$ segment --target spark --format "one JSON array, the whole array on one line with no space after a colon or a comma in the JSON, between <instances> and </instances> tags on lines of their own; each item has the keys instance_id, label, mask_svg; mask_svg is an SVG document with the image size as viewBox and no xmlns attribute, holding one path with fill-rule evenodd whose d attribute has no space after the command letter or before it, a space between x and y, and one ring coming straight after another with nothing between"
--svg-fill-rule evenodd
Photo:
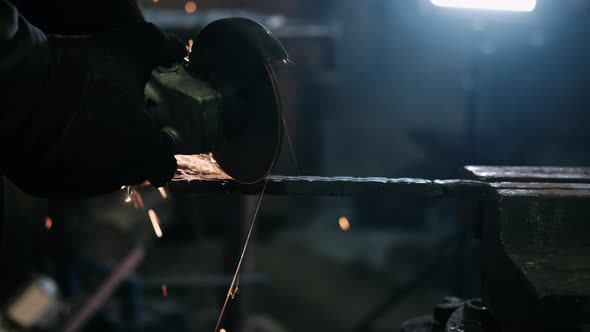
<instances>
[{"instance_id":1,"label":"spark","mask_svg":"<svg viewBox=\"0 0 590 332\"><path fill-rule=\"evenodd\" d=\"M283 58L283 63L286 65L295 65L295 64L291 59L287 58L285 58L284 60Z\"/></svg>"},{"instance_id":2,"label":"spark","mask_svg":"<svg viewBox=\"0 0 590 332\"><path fill-rule=\"evenodd\" d=\"M349 220L345 217L341 217L338 222L340 227L342 230L343 231L348 231L350 229L350 225Z\"/></svg>"},{"instance_id":3,"label":"spark","mask_svg":"<svg viewBox=\"0 0 590 332\"><path fill-rule=\"evenodd\" d=\"M214 332L222 332L223 329L219 330L219 326L221 325L227 305L230 299L233 300L239 291L238 287L241 268L249 243L251 236L253 232L256 220L258 216L261 205L268 182L268 177L264 180L264 184L258 200L257 204L244 245L233 277L232 281L230 285L224 302L222 307L215 327Z\"/></svg>"},{"instance_id":4,"label":"spark","mask_svg":"<svg viewBox=\"0 0 590 332\"><path fill-rule=\"evenodd\" d=\"M158 190L163 198L163 199L167 199L168 197L168 195L165 189L166 188L160 187L159 186Z\"/></svg>"},{"instance_id":5,"label":"spark","mask_svg":"<svg viewBox=\"0 0 590 332\"><path fill-rule=\"evenodd\" d=\"M290 136L286 119L284 114L281 114L281 116L288 144L292 159L297 172L299 174L301 173L299 165L296 157L295 152L292 141Z\"/></svg>"},{"instance_id":6,"label":"spark","mask_svg":"<svg viewBox=\"0 0 590 332\"><path fill-rule=\"evenodd\" d=\"M193 42L194 44L193 39L189 39L187 45L185 46L187 51L187 56L183 59L188 62L190 61L190 55L192 52Z\"/></svg>"},{"instance_id":7,"label":"spark","mask_svg":"<svg viewBox=\"0 0 590 332\"><path fill-rule=\"evenodd\" d=\"M124 185L123 186L122 185L120 189L123 190L127 187Z\"/></svg>"},{"instance_id":8,"label":"spark","mask_svg":"<svg viewBox=\"0 0 590 332\"><path fill-rule=\"evenodd\" d=\"M226 308L230 299L234 299L239 290L238 286L240 273L245 254L247 250L251 236L253 232L256 221L261 205L267 186L269 178L266 176L259 198L243 247L232 281L230 285L215 326L214 332L225 332L225 329L219 329L223 319ZM268 63L266 66L267 72L272 82L273 89L275 90L275 102L278 111L282 109L278 90L278 86L271 67ZM291 144L291 150L294 160L296 168L299 169L295 156L294 151ZM286 122L284 116L282 119L286 130ZM214 161L214 160L211 154L211 160ZM270 174L271 170L267 173Z\"/></svg>"},{"instance_id":9,"label":"spark","mask_svg":"<svg viewBox=\"0 0 590 332\"><path fill-rule=\"evenodd\" d=\"M142 197L140 193L134 189L131 189L133 194L132 198L134 201L134 206L136 206L136 208L141 208L143 209L145 207L144 204Z\"/></svg>"},{"instance_id":10,"label":"spark","mask_svg":"<svg viewBox=\"0 0 590 332\"><path fill-rule=\"evenodd\" d=\"M134 190L132 190L131 186L123 186L122 189L126 189L127 191L125 202L126 203L128 203L132 201L132 197L134 193Z\"/></svg>"},{"instance_id":11,"label":"spark","mask_svg":"<svg viewBox=\"0 0 590 332\"><path fill-rule=\"evenodd\" d=\"M222 328L221 328L219 332L227 332L226 329Z\"/></svg>"},{"instance_id":12,"label":"spark","mask_svg":"<svg viewBox=\"0 0 590 332\"><path fill-rule=\"evenodd\" d=\"M197 4L193 1L187 1L185 5L185 11L190 14L194 13L197 9Z\"/></svg>"},{"instance_id":13,"label":"spark","mask_svg":"<svg viewBox=\"0 0 590 332\"><path fill-rule=\"evenodd\" d=\"M289 131L286 119L284 113L280 111L280 113L288 144L291 155L297 174L301 174L300 169L295 153L295 152ZM275 102L277 110L282 110L282 105L279 90L278 84L275 77L273 69L268 63L266 69L272 84L274 91L275 98ZM285 58L282 62L292 63L289 58Z\"/></svg>"},{"instance_id":14,"label":"spark","mask_svg":"<svg viewBox=\"0 0 590 332\"><path fill-rule=\"evenodd\" d=\"M52 218L48 216L45 219L45 220L44 224L46 229L49 230L52 228L53 222Z\"/></svg>"},{"instance_id":15,"label":"spark","mask_svg":"<svg viewBox=\"0 0 590 332\"><path fill-rule=\"evenodd\" d=\"M185 179L189 181L198 180L231 180L230 176L226 174L214 160L212 154L200 154L196 155L175 155L178 166L176 177Z\"/></svg>"},{"instance_id":16,"label":"spark","mask_svg":"<svg viewBox=\"0 0 590 332\"><path fill-rule=\"evenodd\" d=\"M154 210L150 209L149 208L148 213L149 217L153 227L155 233L158 238L161 238L163 234L161 229L160 226L160 221L157 215Z\"/></svg>"},{"instance_id":17,"label":"spark","mask_svg":"<svg viewBox=\"0 0 590 332\"><path fill-rule=\"evenodd\" d=\"M167 297L168 295L167 288L166 284L162 284L162 291L163 297Z\"/></svg>"},{"instance_id":18,"label":"spark","mask_svg":"<svg viewBox=\"0 0 590 332\"><path fill-rule=\"evenodd\" d=\"M237 296L239 292L239 288L238 283L240 282L236 282L236 284L233 290L230 295L231 295L231 297L232 301L235 297L236 296Z\"/></svg>"}]
</instances>

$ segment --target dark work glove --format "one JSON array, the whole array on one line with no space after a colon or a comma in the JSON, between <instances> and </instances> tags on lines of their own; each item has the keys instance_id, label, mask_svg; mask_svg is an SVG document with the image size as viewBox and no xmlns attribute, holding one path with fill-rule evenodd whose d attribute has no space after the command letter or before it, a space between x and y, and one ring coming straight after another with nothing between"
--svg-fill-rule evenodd
<instances>
[{"instance_id":1,"label":"dark work glove","mask_svg":"<svg viewBox=\"0 0 590 332\"><path fill-rule=\"evenodd\" d=\"M26 191L43 196L65 196L101 193L117 189L122 185L133 185L147 180L156 186L161 186L170 180L176 169L173 147L167 136L162 133L157 123L147 114L144 96L144 87L154 67L181 60L186 54L186 49L180 41L163 33L151 23L137 22L106 33L81 37L49 36L50 61L47 83L34 113L20 130L13 154L19 156L5 162L5 171L14 182Z\"/></svg>"}]
</instances>

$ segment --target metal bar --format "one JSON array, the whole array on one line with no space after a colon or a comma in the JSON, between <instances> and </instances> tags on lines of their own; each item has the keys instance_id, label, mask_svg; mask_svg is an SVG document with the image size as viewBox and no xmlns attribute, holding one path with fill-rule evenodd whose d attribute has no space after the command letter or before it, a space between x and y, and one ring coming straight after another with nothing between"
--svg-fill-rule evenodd
<instances>
[{"instance_id":1,"label":"metal bar","mask_svg":"<svg viewBox=\"0 0 590 332\"><path fill-rule=\"evenodd\" d=\"M115 290L135 269L145 256L145 247L141 244L137 244L130 252L127 256L111 274L101 285L97 291L93 293L91 297L87 300L78 312L70 318L65 327L64 331L69 332L74 332L79 331L95 312L101 308L103 304L107 301Z\"/></svg>"},{"instance_id":2,"label":"metal bar","mask_svg":"<svg viewBox=\"0 0 590 332\"><path fill-rule=\"evenodd\" d=\"M465 166L464 171L468 178L478 180L489 182L557 182L580 183L590 183L590 167L520 167L476 166Z\"/></svg>"},{"instance_id":3,"label":"metal bar","mask_svg":"<svg viewBox=\"0 0 590 332\"><path fill-rule=\"evenodd\" d=\"M373 177L367 178L345 177L292 176L280 176L270 176L266 190L266 195L292 195L319 196L373 196L396 197L417 197L434 198L444 196L442 185L431 180L406 178L381 178ZM249 195L257 195L262 191L263 183L247 185L230 180L191 180L181 177L176 177L168 185L169 190L176 192L208 194L218 194L239 193Z\"/></svg>"}]
</instances>

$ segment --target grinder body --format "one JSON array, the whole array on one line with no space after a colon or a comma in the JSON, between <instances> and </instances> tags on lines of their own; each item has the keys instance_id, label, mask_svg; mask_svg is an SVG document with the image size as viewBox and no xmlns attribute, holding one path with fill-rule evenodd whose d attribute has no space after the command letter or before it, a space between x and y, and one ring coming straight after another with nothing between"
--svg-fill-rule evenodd
<instances>
[{"instance_id":1,"label":"grinder body","mask_svg":"<svg viewBox=\"0 0 590 332\"><path fill-rule=\"evenodd\" d=\"M282 132L282 118L279 92L271 63L288 63L288 55L278 40L262 25L245 18L231 18L216 21L206 26L197 36L187 62L158 68L153 71L144 91L150 115L161 125L163 132L171 138L177 154L192 154L211 153L222 169L235 180L244 183L255 183L268 175L278 155Z\"/></svg>"},{"instance_id":2,"label":"grinder body","mask_svg":"<svg viewBox=\"0 0 590 332\"><path fill-rule=\"evenodd\" d=\"M187 72L184 64L178 63L167 67L159 67L154 70L145 89L146 100L149 110L157 122L164 125L162 129L171 139L174 145L176 153L186 155L212 152L223 139L221 131L222 119L223 96L206 82L191 76Z\"/></svg>"}]
</instances>

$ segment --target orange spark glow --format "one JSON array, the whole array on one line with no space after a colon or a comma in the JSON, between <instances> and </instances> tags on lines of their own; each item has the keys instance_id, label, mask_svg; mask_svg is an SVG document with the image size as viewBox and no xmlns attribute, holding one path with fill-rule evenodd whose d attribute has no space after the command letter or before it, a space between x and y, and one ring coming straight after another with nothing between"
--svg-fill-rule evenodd
<instances>
[{"instance_id":1,"label":"orange spark glow","mask_svg":"<svg viewBox=\"0 0 590 332\"><path fill-rule=\"evenodd\" d=\"M350 225L349 220L345 217L341 217L338 222L340 227L343 231L348 231L350 229Z\"/></svg>"},{"instance_id":2,"label":"orange spark glow","mask_svg":"<svg viewBox=\"0 0 590 332\"><path fill-rule=\"evenodd\" d=\"M176 178L189 181L197 180L201 181L206 180L231 180L231 177L225 173L215 161L212 154L200 154L198 155L175 155L178 166Z\"/></svg>"},{"instance_id":3,"label":"orange spark glow","mask_svg":"<svg viewBox=\"0 0 590 332\"><path fill-rule=\"evenodd\" d=\"M187 51L187 56L183 59L188 62L190 61L190 55L192 51L193 43L193 39L189 39L187 45L185 47Z\"/></svg>"},{"instance_id":4,"label":"orange spark glow","mask_svg":"<svg viewBox=\"0 0 590 332\"><path fill-rule=\"evenodd\" d=\"M187 1L185 5L185 11L190 14L194 13L197 9L197 4L193 1Z\"/></svg>"},{"instance_id":5,"label":"orange spark glow","mask_svg":"<svg viewBox=\"0 0 590 332\"><path fill-rule=\"evenodd\" d=\"M164 284L162 284L162 291L163 297L167 297L168 293L167 292L167 286Z\"/></svg>"},{"instance_id":6,"label":"orange spark glow","mask_svg":"<svg viewBox=\"0 0 590 332\"><path fill-rule=\"evenodd\" d=\"M47 216L45 219L45 220L44 224L46 229L48 230L52 228L53 222L51 217Z\"/></svg>"},{"instance_id":7,"label":"orange spark glow","mask_svg":"<svg viewBox=\"0 0 590 332\"><path fill-rule=\"evenodd\" d=\"M168 197L167 193L165 189L166 188L160 187L159 186L158 190L163 198L163 199L167 199Z\"/></svg>"},{"instance_id":8,"label":"orange spark glow","mask_svg":"<svg viewBox=\"0 0 590 332\"><path fill-rule=\"evenodd\" d=\"M155 3L158 3L160 1L158 0L152 0L154 4Z\"/></svg>"},{"instance_id":9,"label":"orange spark glow","mask_svg":"<svg viewBox=\"0 0 590 332\"><path fill-rule=\"evenodd\" d=\"M160 221L157 215L154 210L150 209L149 211L148 209L148 214L153 227L156 235L159 238L161 238L163 234L161 229L160 226Z\"/></svg>"},{"instance_id":10,"label":"orange spark glow","mask_svg":"<svg viewBox=\"0 0 590 332\"><path fill-rule=\"evenodd\" d=\"M133 194L132 196L134 200L134 203L137 203L137 207L135 208L144 208L144 203L141 195L137 190L133 189L131 189Z\"/></svg>"}]
</instances>

